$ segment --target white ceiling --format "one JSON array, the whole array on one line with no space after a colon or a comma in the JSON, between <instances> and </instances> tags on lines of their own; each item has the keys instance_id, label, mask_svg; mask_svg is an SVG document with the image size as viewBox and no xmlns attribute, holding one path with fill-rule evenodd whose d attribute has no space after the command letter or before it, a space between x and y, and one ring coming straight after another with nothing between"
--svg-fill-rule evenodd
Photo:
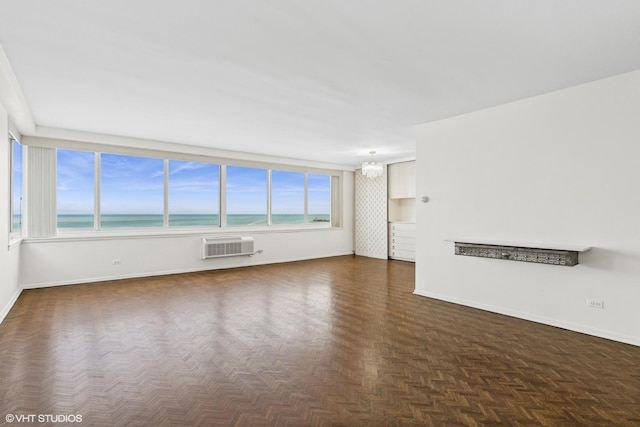
<instances>
[{"instance_id":1,"label":"white ceiling","mask_svg":"<svg viewBox=\"0 0 640 427\"><path fill-rule=\"evenodd\" d=\"M350 165L364 160L369 150L377 150L380 161L411 157L416 152L412 126L634 70L640 69L640 0L241 0L116 0L102 1L70 0L0 0L0 40L38 125L134 137Z\"/></svg>"}]
</instances>

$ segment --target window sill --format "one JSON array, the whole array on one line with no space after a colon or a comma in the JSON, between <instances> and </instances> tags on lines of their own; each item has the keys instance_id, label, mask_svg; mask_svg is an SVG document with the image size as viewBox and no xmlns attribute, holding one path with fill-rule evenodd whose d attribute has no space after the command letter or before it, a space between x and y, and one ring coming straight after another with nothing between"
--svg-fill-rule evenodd
<instances>
[{"instance_id":1,"label":"window sill","mask_svg":"<svg viewBox=\"0 0 640 427\"><path fill-rule=\"evenodd\" d=\"M81 231L77 230L72 231L66 230L59 231L57 236L41 238L30 238L24 239L24 243L31 243L65 241L115 240L120 239L170 238L190 236L235 235L246 235L280 233L292 233L341 230L343 227L332 227L328 224L318 225L309 224L309 225L295 227L281 225L265 227L244 227L240 226L236 227L216 228L177 228L173 229L153 228L137 228L105 230L85 230Z\"/></svg>"},{"instance_id":2,"label":"window sill","mask_svg":"<svg viewBox=\"0 0 640 427\"><path fill-rule=\"evenodd\" d=\"M19 247L21 243L22 243L24 239L20 236L21 237L14 237L10 236L9 241L8 250L11 250L16 247Z\"/></svg>"}]
</instances>

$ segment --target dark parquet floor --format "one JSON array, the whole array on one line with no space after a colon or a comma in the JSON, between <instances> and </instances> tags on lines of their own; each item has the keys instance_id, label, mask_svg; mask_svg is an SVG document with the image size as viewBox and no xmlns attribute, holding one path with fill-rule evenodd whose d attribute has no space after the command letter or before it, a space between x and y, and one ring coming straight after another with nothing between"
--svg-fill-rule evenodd
<instances>
[{"instance_id":1,"label":"dark parquet floor","mask_svg":"<svg viewBox=\"0 0 640 427\"><path fill-rule=\"evenodd\" d=\"M640 426L640 348L413 295L415 267L410 263L347 256L283 264L32 290L25 290L0 327L0 423L6 423L6 415L55 414L82 416L82 426L471 426L482 425L539 426Z\"/></svg>"}]
</instances>

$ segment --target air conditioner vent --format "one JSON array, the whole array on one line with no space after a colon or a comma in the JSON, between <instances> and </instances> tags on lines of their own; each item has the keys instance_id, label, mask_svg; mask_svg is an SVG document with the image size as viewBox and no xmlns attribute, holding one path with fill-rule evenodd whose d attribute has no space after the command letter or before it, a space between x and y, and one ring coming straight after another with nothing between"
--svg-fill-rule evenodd
<instances>
[{"instance_id":1,"label":"air conditioner vent","mask_svg":"<svg viewBox=\"0 0 640 427\"><path fill-rule=\"evenodd\" d=\"M201 258L203 259L223 257L233 256L252 255L254 254L254 239L251 237L202 237L202 253Z\"/></svg>"}]
</instances>

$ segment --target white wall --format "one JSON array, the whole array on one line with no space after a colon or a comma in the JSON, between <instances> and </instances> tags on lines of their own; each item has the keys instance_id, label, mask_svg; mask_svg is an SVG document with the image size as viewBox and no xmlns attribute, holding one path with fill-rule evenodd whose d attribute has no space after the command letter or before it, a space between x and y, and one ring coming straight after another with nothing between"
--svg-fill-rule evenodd
<instances>
[{"instance_id":1,"label":"white wall","mask_svg":"<svg viewBox=\"0 0 640 427\"><path fill-rule=\"evenodd\" d=\"M10 194L10 145L8 142L8 115L4 108L0 103L0 217L0 323L12 307L20 292L19 281L19 261L20 249L19 245L10 246L9 238L10 218L10 210L9 206Z\"/></svg>"},{"instance_id":2,"label":"white wall","mask_svg":"<svg viewBox=\"0 0 640 427\"><path fill-rule=\"evenodd\" d=\"M640 345L640 113L640 71L607 79L417 127L417 196L429 195L429 203L417 203L417 252L416 293L634 344ZM499 240L583 244L594 248L582 255L578 266L566 267L458 256L453 255L453 244L444 239L466 237ZM605 301L603 310L586 307L587 298Z\"/></svg>"},{"instance_id":3,"label":"white wall","mask_svg":"<svg viewBox=\"0 0 640 427\"><path fill-rule=\"evenodd\" d=\"M201 236L214 233L178 235L82 238L27 239L22 245L21 258L21 285L26 288L100 281L128 277L138 277L173 273L254 265L353 254L353 172L344 172L342 180L344 224L342 228L260 232L248 230L243 231L227 229L222 235L254 236L256 249L265 251L252 257L248 256L201 260ZM113 266L113 259L119 259L121 263Z\"/></svg>"}]
</instances>

